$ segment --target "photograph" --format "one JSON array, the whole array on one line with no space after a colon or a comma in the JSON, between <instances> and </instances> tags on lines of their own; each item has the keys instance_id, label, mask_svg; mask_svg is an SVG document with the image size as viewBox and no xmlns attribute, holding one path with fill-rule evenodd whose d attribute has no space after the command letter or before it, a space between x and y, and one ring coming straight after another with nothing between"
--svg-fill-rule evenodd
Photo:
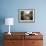
<instances>
[{"instance_id":1,"label":"photograph","mask_svg":"<svg viewBox=\"0 0 46 46\"><path fill-rule=\"evenodd\" d=\"M35 9L20 9L19 8L18 13L19 22L35 22Z\"/></svg>"}]
</instances>

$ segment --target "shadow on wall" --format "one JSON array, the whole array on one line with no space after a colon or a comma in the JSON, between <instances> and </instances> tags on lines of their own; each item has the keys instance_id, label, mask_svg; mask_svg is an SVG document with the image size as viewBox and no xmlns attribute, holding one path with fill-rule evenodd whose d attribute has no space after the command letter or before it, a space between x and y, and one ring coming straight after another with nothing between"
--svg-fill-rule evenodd
<instances>
[{"instance_id":1,"label":"shadow on wall","mask_svg":"<svg viewBox=\"0 0 46 46\"><path fill-rule=\"evenodd\" d=\"M4 16L0 16L0 33L2 32L1 28L2 30L2 25L6 24L5 23L5 17Z\"/></svg>"},{"instance_id":2,"label":"shadow on wall","mask_svg":"<svg viewBox=\"0 0 46 46\"><path fill-rule=\"evenodd\" d=\"M3 35L4 33L2 31L2 26L5 22L5 17L4 16L0 16L0 46L3 46L3 38L4 40Z\"/></svg>"}]
</instances>

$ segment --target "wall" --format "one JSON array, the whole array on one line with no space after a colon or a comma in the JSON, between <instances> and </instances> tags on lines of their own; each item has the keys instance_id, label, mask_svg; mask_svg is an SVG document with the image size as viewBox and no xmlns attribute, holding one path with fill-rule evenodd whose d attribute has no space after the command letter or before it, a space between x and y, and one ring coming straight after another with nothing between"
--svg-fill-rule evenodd
<instances>
[{"instance_id":1,"label":"wall","mask_svg":"<svg viewBox=\"0 0 46 46\"><path fill-rule=\"evenodd\" d=\"M14 26L11 27L11 31L23 31L21 32L26 31L31 31L29 32L34 31L38 31L45 32L46 30L46 20L45 22L46 18L46 6L45 8L46 1L44 0L1 0L1 10L0 8L1 12L0 17L3 17L1 18L6 17L4 18L9 17L13 17L15 20ZM35 23L19 23L18 20L18 9L35 9ZM8 27L7 26L3 24L1 27L2 32L8 31Z\"/></svg>"}]
</instances>

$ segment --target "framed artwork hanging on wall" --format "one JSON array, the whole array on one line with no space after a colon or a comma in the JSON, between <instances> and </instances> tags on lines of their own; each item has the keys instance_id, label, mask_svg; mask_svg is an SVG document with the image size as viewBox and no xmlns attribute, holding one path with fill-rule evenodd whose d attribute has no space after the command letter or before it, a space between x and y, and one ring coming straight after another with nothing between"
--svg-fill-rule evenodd
<instances>
[{"instance_id":1,"label":"framed artwork hanging on wall","mask_svg":"<svg viewBox=\"0 0 46 46\"><path fill-rule=\"evenodd\" d=\"M19 9L18 12L18 21L24 23L30 23L28 22L33 23L35 22L35 9Z\"/></svg>"}]
</instances>

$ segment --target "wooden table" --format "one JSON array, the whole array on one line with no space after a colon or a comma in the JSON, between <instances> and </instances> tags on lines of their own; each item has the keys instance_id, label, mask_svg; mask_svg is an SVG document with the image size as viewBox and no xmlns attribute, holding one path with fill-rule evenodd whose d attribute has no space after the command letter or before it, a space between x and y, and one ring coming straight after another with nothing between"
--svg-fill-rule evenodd
<instances>
[{"instance_id":1,"label":"wooden table","mask_svg":"<svg viewBox=\"0 0 46 46\"><path fill-rule=\"evenodd\" d=\"M11 35L8 35L6 31L4 34L4 46L43 46L43 35L39 32L34 32L32 33L37 33L39 35L25 35L26 32L11 32Z\"/></svg>"}]
</instances>

